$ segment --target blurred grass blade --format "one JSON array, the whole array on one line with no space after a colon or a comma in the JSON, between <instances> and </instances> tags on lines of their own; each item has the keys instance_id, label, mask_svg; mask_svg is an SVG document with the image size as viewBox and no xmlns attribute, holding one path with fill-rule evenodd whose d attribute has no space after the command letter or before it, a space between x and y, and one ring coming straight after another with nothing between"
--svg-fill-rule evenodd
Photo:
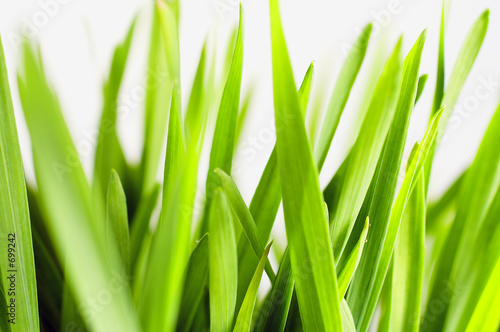
<instances>
[{"instance_id":1,"label":"blurred grass blade","mask_svg":"<svg viewBox=\"0 0 500 332\"><path fill-rule=\"evenodd\" d=\"M206 203L204 223L206 223L208 211L211 203L211 198L215 189L219 184L217 175L214 172L215 168L219 168L231 175L232 162L235 142L235 132L239 107L243 61L243 49L244 17L242 8L240 5L240 18L238 32L230 69L222 97L219 110L211 149L209 167L206 185ZM203 224L201 229L204 233L207 224Z\"/></svg>"},{"instance_id":2,"label":"blurred grass blade","mask_svg":"<svg viewBox=\"0 0 500 332\"><path fill-rule=\"evenodd\" d=\"M455 274L461 263L460 259L471 247L478 230L481 226L488 209L500 184L500 151L497 146L500 139L500 105L496 111L487 129L472 165L468 169L460 189L457 213L436 263L436 267L433 271L424 322L423 331L435 331L443 329L449 303L443 303L444 308L438 315L432 311L431 305L435 299L440 299L443 289L452 294L458 286Z\"/></svg>"},{"instance_id":3,"label":"blurred grass blade","mask_svg":"<svg viewBox=\"0 0 500 332\"><path fill-rule=\"evenodd\" d=\"M208 276L209 254L209 237L206 233L198 242L190 256L186 273L183 289L182 299L176 331L190 331L191 326L195 317L196 312L200 304Z\"/></svg>"},{"instance_id":4,"label":"blurred grass blade","mask_svg":"<svg viewBox=\"0 0 500 332\"><path fill-rule=\"evenodd\" d=\"M346 332L355 332L357 331L355 325L353 317L349 307L345 299L342 299L341 302L340 306L342 319L342 323L343 331Z\"/></svg>"},{"instance_id":5,"label":"blurred grass blade","mask_svg":"<svg viewBox=\"0 0 500 332\"><path fill-rule=\"evenodd\" d=\"M321 170L326 158L333 138L339 123L342 114L359 71L363 62L366 52L372 29L372 24L368 24L363 30L348 54L345 62L340 73L333 91L331 97L323 122L319 138L314 153L314 158L318 165L318 169Z\"/></svg>"},{"instance_id":6,"label":"blurred grass blade","mask_svg":"<svg viewBox=\"0 0 500 332\"><path fill-rule=\"evenodd\" d=\"M362 256L364 246L366 242L369 226L369 218L367 218L362 232L358 242L352 251L342 269L339 273L338 278L339 296L341 300L345 295L351 281L357 268Z\"/></svg>"},{"instance_id":7,"label":"blurred grass blade","mask_svg":"<svg viewBox=\"0 0 500 332\"><path fill-rule=\"evenodd\" d=\"M218 176L222 185L223 190L227 197L229 202L239 221L247 238L251 245L257 257L262 256L265 250L259 238L255 222L242 197L236 185L229 175L220 169L216 168L215 172ZM273 281L274 283L275 275L269 262L267 259L265 266L266 271L272 283Z\"/></svg>"},{"instance_id":8,"label":"blurred grass blade","mask_svg":"<svg viewBox=\"0 0 500 332\"><path fill-rule=\"evenodd\" d=\"M30 217L29 213L23 164L20 149L7 71L2 43L0 38L0 174L0 242L4 255L0 261L0 268L3 274L1 279L10 311L2 311L2 317L0 321L4 321L5 317L12 319L10 327L13 331L35 331L39 329L39 321L36 278ZM13 274L17 287L15 296L9 291ZM10 315L12 298L16 301L14 305L14 315ZM1 297L2 309L5 303Z\"/></svg>"},{"instance_id":9,"label":"blurred grass blade","mask_svg":"<svg viewBox=\"0 0 500 332\"><path fill-rule=\"evenodd\" d=\"M92 186L93 196L97 208L102 208L103 215L105 212L110 170L114 168L124 182L127 178L127 166L124 154L117 135L117 116L119 102L118 97L131 45L136 20L134 19L123 42L117 46L114 52L110 71L108 79L104 86L104 103L100 123L97 141L94 168L94 177Z\"/></svg>"},{"instance_id":10,"label":"blurred grass blade","mask_svg":"<svg viewBox=\"0 0 500 332\"><path fill-rule=\"evenodd\" d=\"M277 276L270 293L262 305L261 310L255 322L255 332L271 331L282 332L284 331L287 319L294 287L294 281L292 275L290 258L288 249L287 247L281 261Z\"/></svg>"},{"instance_id":11,"label":"blurred grass blade","mask_svg":"<svg viewBox=\"0 0 500 332\"><path fill-rule=\"evenodd\" d=\"M40 54L34 51L25 43L23 69L18 78L20 95L31 138L36 179L51 238L58 250L59 260L65 262L66 277L88 327L95 331L138 331L138 322L132 308L128 289L122 286L116 289L109 303L99 311L94 310L88 299L94 299L104 290L108 290L110 280L117 280L121 286L125 281L113 274L122 270L116 249L111 252L111 257L106 259L104 228L104 219L92 206L91 192L75 148L63 118L58 100L47 80L42 67Z\"/></svg>"},{"instance_id":12,"label":"blurred grass blade","mask_svg":"<svg viewBox=\"0 0 500 332\"><path fill-rule=\"evenodd\" d=\"M264 269L265 265L268 260L267 256L268 256L272 241L267 246L264 251L258 265L254 275L251 282L249 286L242 305L238 314L235 325L233 331L238 332L250 332L250 329L258 290Z\"/></svg>"},{"instance_id":13,"label":"blurred grass blade","mask_svg":"<svg viewBox=\"0 0 500 332\"><path fill-rule=\"evenodd\" d=\"M204 111L205 97L204 91L205 87L205 80L206 54L207 42L205 42L201 53L199 62L193 83L187 108L186 113L186 119L185 126L186 138L188 143L192 136L198 134L196 133L197 127L197 123L200 119L205 117Z\"/></svg>"},{"instance_id":14,"label":"blurred grass blade","mask_svg":"<svg viewBox=\"0 0 500 332\"><path fill-rule=\"evenodd\" d=\"M377 84L371 103L365 117L358 137L350 153L349 162L341 190L337 209L329 216L332 223L332 239L334 247L334 257L339 258L347 242L357 216L361 208L377 165L377 161L381 152L395 112L397 98L399 94L402 63L401 59L402 39L400 39L394 49Z\"/></svg>"},{"instance_id":15,"label":"blurred grass blade","mask_svg":"<svg viewBox=\"0 0 500 332\"><path fill-rule=\"evenodd\" d=\"M286 232L290 250L291 264L296 286L299 305L304 328L309 331L340 331L342 327L336 277L330 239L328 233L328 224L323 211L323 202L319 186L317 170L313 160L305 127L303 113L296 90L294 79L280 18L277 0L270 0L274 98L275 108L275 121L277 129L277 150L283 199ZM310 273L304 274L302 267L303 262L309 262Z\"/></svg>"},{"instance_id":16,"label":"blurred grass blade","mask_svg":"<svg viewBox=\"0 0 500 332\"><path fill-rule=\"evenodd\" d=\"M360 306L363 308L358 315L359 318L354 317L359 331L367 331L368 329L380 295L384 281L386 277L395 244L397 234L404 210L411 193L416 184L417 177L423 167L432 145L436 138L438 127L443 111L441 109L434 117L427 130L421 143L416 145L414 149L414 153L404 179L403 183L392 208L385 238L381 252L380 259L376 267L374 279L368 294L355 298L351 298L350 292L348 300L354 301L365 301L367 304ZM369 249L367 245L365 252Z\"/></svg>"},{"instance_id":17,"label":"blurred grass blade","mask_svg":"<svg viewBox=\"0 0 500 332\"><path fill-rule=\"evenodd\" d=\"M424 259L425 253L425 208L426 202L424 172L421 172L416 185L408 200L399 229L393 256L393 260L394 266L392 280L392 295L390 317L390 331L400 331L417 332L419 328L419 323L421 300L423 288Z\"/></svg>"},{"instance_id":18,"label":"blurred grass blade","mask_svg":"<svg viewBox=\"0 0 500 332\"><path fill-rule=\"evenodd\" d=\"M210 303L210 330L214 332L230 331L233 323L237 291L237 259L235 235L231 209L224 193L219 189L215 193L209 216L209 230L210 234L209 249L209 281Z\"/></svg>"},{"instance_id":19,"label":"blurred grass blade","mask_svg":"<svg viewBox=\"0 0 500 332\"><path fill-rule=\"evenodd\" d=\"M241 104L239 111L238 116L235 133L235 143L236 141L235 148L236 148L241 139L241 135L244 126L247 122L248 111L252 102L254 98L255 92L255 85L251 85L249 89L246 92Z\"/></svg>"},{"instance_id":20,"label":"blurred grass blade","mask_svg":"<svg viewBox=\"0 0 500 332\"><path fill-rule=\"evenodd\" d=\"M120 256L127 276L130 272L130 240L126 198L120 180L118 173L113 168L109 181L107 197L106 216L106 233L108 244L113 243L112 247L117 247Z\"/></svg>"}]
</instances>

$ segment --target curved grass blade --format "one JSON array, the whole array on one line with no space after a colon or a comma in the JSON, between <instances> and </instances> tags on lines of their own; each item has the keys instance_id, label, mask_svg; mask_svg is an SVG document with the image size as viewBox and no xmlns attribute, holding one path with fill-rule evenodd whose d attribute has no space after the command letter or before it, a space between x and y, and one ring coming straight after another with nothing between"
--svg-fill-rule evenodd
<instances>
[{"instance_id":1,"label":"curved grass blade","mask_svg":"<svg viewBox=\"0 0 500 332\"><path fill-rule=\"evenodd\" d=\"M332 224L332 241L334 245L334 257L339 258L346 244L364 200L377 165L378 160L395 113L397 98L399 94L401 73L401 55L402 39L400 39L394 49L377 84L372 100L363 122L360 133L351 151L345 176L339 198L338 207L330 217Z\"/></svg>"},{"instance_id":2,"label":"curved grass blade","mask_svg":"<svg viewBox=\"0 0 500 332\"><path fill-rule=\"evenodd\" d=\"M314 153L314 158L318 165L318 169L321 170L328 153L331 143L339 123L342 114L359 71L363 62L366 52L372 29L372 24L368 24L363 30L348 54L345 62L340 73L333 91L331 97L323 122L320 134Z\"/></svg>"},{"instance_id":3,"label":"curved grass blade","mask_svg":"<svg viewBox=\"0 0 500 332\"><path fill-rule=\"evenodd\" d=\"M415 152L395 202L392 208L388 225L386 236L381 249L380 259L376 267L375 276L368 296L364 308L356 322L359 331L367 331L377 304L389 266L395 244L397 234L404 210L411 192L415 186L418 174L421 172L429 153L431 147L436 138L439 123L443 112L440 110L434 117L425 134L421 144L417 145L414 149ZM353 300L359 301L359 297ZM349 292L348 301L351 295ZM368 247L365 250L367 253ZM358 272L360 271L358 266Z\"/></svg>"},{"instance_id":4,"label":"curved grass blade","mask_svg":"<svg viewBox=\"0 0 500 332\"><path fill-rule=\"evenodd\" d=\"M268 261L267 257L272 244L272 240L267 246L264 251L258 265L254 275L249 286L243 302L239 311L233 331L237 332L250 331L255 304L257 297L257 293L260 283L265 266Z\"/></svg>"},{"instance_id":5,"label":"curved grass blade","mask_svg":"<svg viewBox=\"0 0 500 332\"><path fill-rule=\"evenodd\" d=\"M286 232L289 245L292 269L297 291L297 296L304 328L310 331L336 331L342 329L337 284L330 239L328 233L328 224L323 211L323 202L319 186L317 170L313 160L305 127L303 113L297 94L289 57L279 14L278 0L270 0L274 98L278 161L283 198ZM305 272L303 266L304 262L311 263Z\"/></svg>"},{"instance_id":6,"label":"curved grass blade","mask_svg":"<svg viewBox=\"0 0 500 332\"><path fill-rule=\"evenodd\" d=\"M355 325L353 317L349 307L345 299L342 299L341 302L340 306L341 310L342 322L343 331L346 332L355 332L357 331Z\"/></svg>"},{"instance_id":7,"label":"curved grass blade","mask_svg":"<svg viewBox=\"0 0 500 332\"><path fill-rule=\"evenodd\" d=\"M229 202L239 221L247 238L251 245L257 257L262 256L265 250L265 249L260 240L255 222L250 212L246 206L242 196L233 180L223 170L216 168L215 172L219 177L223 190L227 197ZM269 261L266 261L265 269L271 281L274 283L275 275Z\"/></svg>"},{"instance_id":8,"label":"curved grass blade","mask_svg":"<svg viewBox=\"0 0 500 332\"><path fill-rule=\"evenodd\" d=\"M219 189L215 193L209 216L209 229L211 238L209 242L209 281L210 303L210 330L219 332L230 331L233 323L237 292L237 259L235 235L233 224L232 212L225 194Z\"/></svg>"},{"instance_id":9,"label":"curved grass blade","mask_svg":"<svg viewBox=\"0 0 500 332\"><path fill-rule=\"evenodd\" d=\"M112 247L118 249L125 271L128 274L130 270L130 240L126 198L120 180L118 173L113 169L109 181L107 196L106 217L106 233L108 244L113 243Z\"/></svg>"},{"instance_id":10,"label":"curved grass blade","mask_svg":"<svg viewBox=\"0 0 500 332\"><path fill-rule=\"evenodd\" d=\"M497 146L500 139L500 105L494 115L484 136L475 158L468 170L461 186L458 201L457 213L436 263L436 267L433 271L423 327L423 331L433 331L442 330L446 315L448 310L449 302L443 303L443 308L438 315L432 310L431 305L435 299L439 300L442 296L443 290L450 294L456 291L456 271L461 263L461 259L466 251L470 250L474 237L482 223L489 207L500 184L500 152Z\"/></svg>"},{"instance_id":11,"label":"curved grass blade","mask_svg":"<svg viewBox=\"0 0 500 332\"><path fill-rule=\"evenodd\" d=\"M36 177L43 208L46 214L47 227L57 250L59 261L65 262L66 278L85 321L89 328L96 331L139 331L138 322L132 309L129 292L126 287L115 288L111 301L99 311L94 310L88 301L96 298L103 290L109 290L109 282L117 279L116 273L120 274L123 268L119 262L117 249L112 250L111 257L107 260L104 230L104 217L93 208L90 188L79 160L77 152L63 118L58 100L48 82L41 64L41 56L32 51L29 45L25 44L24 53L23 71L18 78L21 101L31 138ZM118 277L121 286L124 281Z\"/></svg>"},{"instance_id":12,"label":"curved grass blade","mask_svg":"<svg viewBox=\"0 0 500 332\"><path fill-rule=\"evenodd\" d=\"M399 229L393 256L393 263L396 268L393 269L392 282L392 295L390 317L390 331L399 331L418 332L420 320L419 322L423 284L425 245L425 214L426 202L424 172L421 172L415 187L408 200Z\"/></svg>"},{"instance_id":13,"label":"curved grass blade","mask_svg":"<svg viewBox=\"0 0 500 332\"><path fill-rule=\"evenodd\" d=\"M18 138L2 42L0 37L0 189L0 244L5 251L0 263L0 268L3 277L0 282L5 292L7 303L1 297L2 304L9 306L9 311L3 309L1 321L8 317L12 331L35 331L39 329L39 321L36 278L30 220L24 171ZM17 288L14 296L11 284L12 275L17 283ZM11 306L15 306L15 314L10 316ZM10 302L14 300L14 305Z\"/></svg>"},{"instance_id":14,"label":"curved grass blade","mask_svg":"<svg viewBox=\"0 0 500 332\"><path fill-rule=\"evenodd\" d=\"M189 259L188 266L186 270L186 275L183 288L183 292L177 327L176 331L190 331L196 313L202 299L208 276L209 254L209 237L206 233L198 242Z\"/></svg>"}]
</instances>

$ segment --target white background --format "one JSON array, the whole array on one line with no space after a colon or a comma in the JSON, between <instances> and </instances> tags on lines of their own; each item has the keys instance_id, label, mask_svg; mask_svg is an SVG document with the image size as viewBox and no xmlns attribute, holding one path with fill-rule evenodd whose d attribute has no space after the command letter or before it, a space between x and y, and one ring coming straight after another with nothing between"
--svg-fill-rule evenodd
<instances>
[{"instance_id":1,"label":"white background","mask_svg":"<svg viewBox=\"0 0 500 332\"><path fill-rule=\"evenodd\" d=\"M133 88L141 85L145 74L151 14L153 2L145 0L42 0L38 1L0 0L0 29L6 54L26 172L29 179L34 179L29 139L20 107L16 78L20 56L14 39L28 26L40 42L47 70L63 106L64 115L76 143L86 140L85 134L97 128L102 102L102 84L107 74L114 46L123 38L134 15L139 12L138 28L133 41L133 48L122 91L123 95L130 94ZM281 10L284 26L297 82L301 79L310 62L314 60L316 68L315 89L323 89L328 96L345 57L340 46L353 42L361 28L370 21L376 24L365 63L346 109L321 177L322 186L326 184L342 160L352 141L352 132L356 114L365 101L360 98L366 87L364 81L376 63L377 45L385 45L382 50L385 57L400 35L404 33L406 53L423 29L428 28L428 36L420 72L429 74L428 84L414 114L408 138L409 146L421 138L425 129L434 90L441 5L438 0L356 0L352 1L312 0L281 0ZM462 43L471 25L484 9L491 9L489 31L475 65L459 100L459 104L477 101L477 105L460 118L458 127L448 131L447 139L442 143L437 153L431 183L431 197L441 193L471 161L486 127L498 103L499 85L485 98L478 99L475 92L482 79L500 82L500 3L496 0L452 1L446 36L446 76L448 77ZM257 84L256 96L249 113L250 121L243 134L241 148L255 149L256 157L247 161L242 153L238 154L242 165L237 181L245 197L249 201L274 143L259 137L272 128L273 111L268 0L244 0L246 23L244 76L244 90L252 81ZM236 0L181 0L181 52L184 105L192 81L203 42L209 31L218 38L221 52L230 31L236 23L238 13ZM138 162L141 153L143 126L143 103L140 99L133 112L119 121L121 138L129 159ZM90 174L93 162L93 153L86 153L81 155L86 171ZM57 1L58 7L46 6ZM199 183L205 183L203 174Z\"/></svg>"}]
</instances>

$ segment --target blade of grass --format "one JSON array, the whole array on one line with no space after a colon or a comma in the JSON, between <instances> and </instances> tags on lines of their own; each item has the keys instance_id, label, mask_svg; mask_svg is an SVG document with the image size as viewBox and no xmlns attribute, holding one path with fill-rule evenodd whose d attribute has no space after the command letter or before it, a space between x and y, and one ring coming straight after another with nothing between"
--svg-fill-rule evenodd
<instances>
[{"instance_id":1,"label":"blade of grass","mask_svg":"<svg viewBox=\"0 0 500 332\"><path fill-rule=\"evenodd\" d=\"M189 259L188 266L186 270L186 277L184 282L182 299L176 331L190 331L197 310L202 299L204 288L205 288L208 276L209 254L209 237L206 233L198 242Z\"/></svg>"},{"instance_id":2,"label":"blade of grass","mask_svg":"<svg viewBox=\"0 0 500 332\"><path fill-rule=\"evenodd\" d=\"M346 332L355 332L357 331L355 325L353 317L349 307L345 299L342 299L340 304L342 319L342 323L343 331Z\"/></svg>"},{"instance_id":3,"label":"blade of grass","mask_svg":"<svg viewBox=\"0 0 500 332\"><path fill-rule=\"evenodd\" d=\"M237 332L250 331L255 304L257 298L257 294L260 283L265 266L268 261L267 257L272 244L272 240L267 246L264 251L258 265L254 275L249 286L243 302L239 311L233 331Z\"/></svg>"},{"instance_id":4,"label":"blade of grass","mask_svg":"<svg viewBox=\"0 0 500 332\"><path fill-rule=\"evenodd\" d=\"M278 161L283 199L286 232L290 250L291 264L296 286L299 305L304 328L310 331L336 331L342 329L336 277L330 239L328 235L328 224L323 211L323 202L319 186L317 170L313 160L305 127L303 113L296 90L291 66L280 18L277 0L270 0L274 98ZM309 262L308 270L304 273L303 262Z\"/></svg>"},{"instance_id":5,"label":"blade of grass","mask_svg":"<svg viewBox=\"0 0 500 332\"><path fill-rule=\"evenodd\" d=\"M209 220L209 228L211 240L209 242L209 281L210 303L210 331L230 331L233 323L235 309L237 290L237 260L236 245L231 208L225 195L221 190L216 190L210 211Z\"/></svg>"},{"instance_id":6,"label":"blade of grass","mask_svg":"<svg viewBox=\"0 0 500 332\"><path fill-rule=\"evenodd\" d=\"M235 143L236 141L235 148L236 148L241 138L241 134L244 126L246 123L248 112L252 101L255 94L255 84L252 84L246 92L242 102L240 108L237 121L235 135Z\"/></svg>"},{"instance_id":7,"label":"blade of grass","mask_svg":"<svg viewBox=\"0 0 500 332\"><path fill-rule=\"evenodd\" d=\"M425 207L426 203L424 175L422 171L415 187L408 200L399 229L393 256L393 262L396 267L393 271L392 280L392 294L390 318L390 331L399 331L418 332L420 320L419 322L423 283L425 244Z\"/></svg>"},{"instance_id":8,"label":"blade of grass","mask_svg":"<svg viewBox=\"0 0 500 332\"><path fill-rule=\"evenodd\" d=\"M401 73L401 54L402 40L400 38L380 77L371 102L363 122L360 133L350 153L349 163L342 186L337 209L330 215L332 236L332 241L334 245L334 257L339 258L345 246L361 207L377 165L377 161L381 152L395 112L397 99L399 94Z\"/></svg>"},{"instance_id":9,"label":"blade of grass","mask_svg":"<svg viewBox=\"0 0 500 332\"><path fill-rule=\"evenodd\" d=\"M59 102L48 82L41 63L41 56L33 51L29 45L25 43L23 69L18 78L21 101L31 138L36 178L43 208L46 213L47 227L57 250L59 261L65 262L65 275L86 323L90 329L97 331L138 331L138 322L132 308L128 290L122 286L124 281L113 274L122 271L116 248L107 259L104 232L104 219L93 207L90 188L79 160L77 152L63 118ZM102 310L95 310L89 302L95 299L104 291L110 291L109 283L118 281L120 287L114 289L113 296L107 305L101 306Z\"/></svg>"},{"instance_id":10,"label":"blade of grass","mask_svg":"<svg viewBox=\"0 0 500 332\"><path fill-rule=\"evenodd\" d=\"M34 331L39 329L39 321L37 293L32 236L23 165L18 138L3 47L0 39L0 171L0 244L6 251L0 262L0 268L3 272L3 277L0 282L6 292L9 310L14 306L15 314L7 316L16 324L10 324L11 331ZM11 284L12 274L17 284L17 289L12 290ZM4 310L1 321L5 319L8 310ZM14 299L15 303L11 303Z\"/></svg>"},{"instance_id":11,"label":"blade of grass","mask_svg":"<svg viewBox=\"0 0 500 332\"><path fill-rule=\"evenodd\" d=\"M262 256L265 250L259 238L258 231L255 222L240 193L236 185L230 176L220 169L216 167L215 172L218 176L224 192L243 229L245 234L253 249L257 257ZM269 261L267 260L265 265L265 269L271 281L274 283L275 275Z\"/></svg>"},{"instance_id":12,"label":"blade of grass","mask_svg":"<svg viewBox=\"0 0 500 332\"><path fill-rule=\"evenodd\" d=\"M106 218L106 233L108 244L113 243L112 247L117 247L124 267L126 275L130 272L130 243L129 228L126 197L122 187L118 173L113 169L110 176L107 195Z\"/></svg>"},{"instance_id":13,"label":"blade of grass","mask_svg":"<svg viewBox=\"0 0 500 332\"><path fill-rule=\"evenodd\" d=\"M319 138L314 151L314 158L318 165L318 169L321 170L328 153L333 138L339 123L342 114L359 71L363 62L366 52L372 29L372 24L368 24L363 30L348 54L345 62L340 73L333 91L331 97L323 122Z\"/></svg>"},{"instance_id":14,"label":"blade of grass","mask_svg":"<svg viewBox=\"0 0 500 332\"><path fill-rule=\"evenodd\" d=\"M415 104L417 104L425 88L428 77L428 74L425 74L419 77L417 91L415 99Z\"/></svg>"},{"instance_id":15,"label":"blade of grass","mask_svg":"<svg viewBox=\"0 0 500 332\"><path fill-rule=\"evenodd\" d=\"M195 132L197 128L197 123L198 119L204 117L202 113L204 110L203 106L205 102L204 98L205 98L204 92L205 82L206 51L207 43L205 42L201 53L199 62L193 83L187 108L186 112L186 116L185 129L187 141L189 142L190 138Z\"/></svg>"}]
</instances>

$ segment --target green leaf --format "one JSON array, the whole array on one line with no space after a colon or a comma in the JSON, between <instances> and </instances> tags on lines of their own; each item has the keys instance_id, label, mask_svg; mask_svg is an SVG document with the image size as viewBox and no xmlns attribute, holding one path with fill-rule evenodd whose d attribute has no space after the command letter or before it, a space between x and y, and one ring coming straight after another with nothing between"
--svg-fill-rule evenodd
<instances>
[{"instance_id":1,"label":"green leaf","mask_svg":"<svg viewBox=\"0 0 500 332\"><path fill-rule=\"evenodd\" d=\"M423 286L423 282L425 247L425 215L426 201L424 172L421 172L414 189L409 198L400 224L393 256L394 267L392 278L392 295L390 317L390 331L400 331L417 332L419 328L420 323L419 319Z\"/></svg>"},{"instance_id":2,"label":"green leaf","mask_svg":"<svg viewBox=\"0 0 500 332\"><path fill-rule=\"evenodd\" d=\"M264 251L258 265L254 275L249 286L242 305L238 314L235 325L233 331L240 332L246 331L249 332L250 330L258 290L264 269L265 266L268 261L267 257L272 244L272 240L267 246Z\"/></svg>"},{"instance_id":3,"label":"green leaf","mask_svg":"<svg viewBox=\"0 0 500 332\"><path fill-rule=\"evenodd\" d=\"M182 299L176 331L189 331L193 322L197 310L200 304L208 276L209 258L209 237L206 233L201 239L197 241L197 244L190 256L183 288Z\"/></svg>"},{"instance_id":4,"label":"green leaf","mask_svg":"<svg viewBox=\"0 0 500 332\"><path fill-rule=\"evenodd\" d=\"M138 331L139 325L132 307L128 288L124 287L124 280L114 274L122 269L117 250L112 250L111 257L107 259L103 216L93 208L91 192L75 148L63 118L59 102L45 76L41 63L41 56L34 51L25 43L23 69L18 78L21 101L31 138L36 178L48 230L57 251L59 261L65 262L65 276L88 328L97 331ZM101 306L102 310L95 310L91 303L105 290L110 291L109 282L119 283L119 287L115 287L109 305Z\"/></svg>"},{"instance_id":5,"label":"green leaf","mask_svg":"<svg viewBox=\"0 0 500 332\"><path fill-rule=\"evenodd\" d=\"M106 219L106 233L108 244L113 243L112 247L117 248L126 272L130 271L130 240L126 198L120 180L118 173L114 170L112 170L108 188L107 196Z\"/></svg>"},{"instance_id":6,"label":"green leaf","mask_svg":"<svg viewBox=\"0 0 500 332\"><path fill-rule=\"evenodd\" d=\"M10 89L2 42L0 37L0 178L0 242L3 252L0 261L0 268L3 272L1 281L9 307L13 298L15 302L15 317L7 316L11 319L15 318L15 324L10 324L11 331L35 331L39 329L39 321L36 280L31 229L23 165L18 138ZM16 295L12 295L10 278L13 273L16 285ZM3 295L0 299L2 303L2 317L0 321L4 321L7 311L3 311L4 299Z\"/></svg>"},{"instance_id":7,"label":"green leaf","mask_svg":"<svg viewBox=\"0 0 500 332\"><path fill-rule=\"evenodd\" d=\"M417 91L415 99L415 104L417 104L426 85L427 80L428 78L428 74L425 74L419 77Z\"/></svg>"},{"instance_id":8,"label":"green leaf","mask_svg":"<svg viewBox=\"0 0 500 332\"><path fill-rule=\"evenodd\" d=\"M444 291L448 294L453 294L458 287L456 277L463 256L472 246L474 238L481 226L491 203L500 184L500 152L497 146L500 139L500 105L494 115L484 136L475 158L472 164L467 171L459 192L457 213L437 261L432 277L423 327L424 331L431 331L442 330L446 315L448 310L449 302L444 303L440 299ZM443 310L436 314L432 309L432 304L436 299L443 304Z\"/></svg>"},{"instance_id":9,"label":"green leaf","mask_svg":"<svg viewBox=\"0 0 500 332\"><path fill-rule=\"evenodd\" d=\"M6 303L7 303L5 293L3 287L3 282L0 282L0 309L3 313L8 313L8 311ZM2 331L9 332L11 331L10 326L11 325L8 321L9 318L8 315L4 314L2 318L0 318L0 328ZM0 269L0 277L3 281L2 275Z\"/></svg>"},{"instance_id":10,"label":"green leaf","mask_svg":"<svg viewBox=\"0 0 500 332\"><path fill-rule=\"evenodd\" d=\"M368 302L364 305L364 309L356 322L359 331L367 331L372 317L375 310L390 263L400 223L402 219L405 207L408 201L410 194L415 186L417 178L423 167L432 145L436 137L440 120L443 113L441 109L434 117L427 129L421 144L417 144L414 149L415 153L411 159L410 165L403 181L403 183L391 211L389 222L379 261L374 272L374 278L369 296L362 301ZM361 301L359 297L352 300ZM364 252L368 252L368 245ZM351 296L349 292L348 301ZM359 266L358 273L361 270ZM351 304L351 310L354 310Z\"/></svg>"},{"instance_id":11,"label":"green leaf","mask_svg":"<svg viewBox=\"0 0 500 332\"><path fill-rule=\"evenodd\" d=\"M388 61L378 82L370 105L363 122L360 133L351 151L346 172L338 202L338 208L329 216L332 223L332 240L334 247L334 257L339 258L345 246L361 207L377 165L378 160L395 113L397 98L399 94L401 73L401 57L402 39L400 39Z\"/></svg>"},{"instance_id":12,"label":"green leaf","mask_svg":"<svg viewBox=\"0 0 500 332\"><path fill-rule=\"evenodd\" d=\"M239 221L257 257L262 256L265 250L259 238L255 222L250 212L246 206L242 196L233 180L223 170L216 168L215 172L219 177L223 189L233 210L238 218ZM275 275L269 262L267 260L265 268L268 275L271 281L274 281Z\"/></svg>"},{"instance_id":13,"label":"green leaf","mask_svg":"<svg viewBox=\"0 0 500 332\"><path fill-rule=\"evenodd\" d=\"M345 299L342 299L341 302L340 306L342 319L342 327L344 332L355 332L357 331L355 325L353 317L349 307Z\"/></svg>"},{"instance_id":14,"label":"green leaf","mask_svg":"<svg viewBox=\"0 0 500 332\"><path fill-rule=\"evenodd\" d=\"M437 112L442 104L443 97L444 93L445 81L445 33L447 14L447 9L446 2L450 3L452 1L444 0L442 2L441 20L440 27L439 43L438 52L437 70L435 91L434 96L433 104L431 112L431 117Z\"/></svg>"},{"instance_id":15,"label":"green leaf","mask_svg":"<svg viewBox=\"0 0 500 332\"><path fill-rule=\"evenodd\" d=\"M240 18L238 32L231 65L221 101L219 110L211 149L209 167L206 185L206 204L205 215L207 215L211 202L211 198L215 189L219 184L217 175L213 172L217 167L229 174L231 173L232 163L235 141L235 132L239 107L243 61L243 49L244 17L242 8L240 5ZM201 228L204 233L205 224Z\"/></svg>"},{"instance_id":16,"label":"green leaf","mask_svg":"<svg viewBox=\"0 0 500 332\"><path fill-rule=\"evenodd\" d=\"M336 331L342 329L336 276L328 229L328 223L324 216L322 196L320 191L317 170L313 160L305 127L302 108L298 97L280 18L277 0L270 0L271 16L271 32L273 67L273 78L278 161L283 199L286 232L289 245L292 269L297 291L297 296L304 328L310 331ZM307 266L304 270L304 262Z\"/></svg>"},{"instance_id":17,"label":"green leaf","mask_svg":"<svg viewBox=\"0 0 500 332\"><path fill-rule=\"evenodd\" d=\"M292 297L294 286L294 282L291 269L290 257L288 247L283 255L275 282L272 286L271 291L262 305L259 315L255 321L254 328L255 332L269 331L284 332Z\"/></svg>"},{"instance_id":18,"label":"green leaf","mask_svg":"<svg viewBox=\"0 0 500 332\"><path fill-rule=\"evenodd\" d=\"M323 122L319 138L314 153L314 158L318 165L318 169L321 169L325 161L333 138L339 123L342 114L359 71L363 62L366 52L372 29L372 24L368 24L363 30L348 54L345 62L340 73L333 91L331 97Z\"/></svg>"},{"instance_id":19,"label":"green leaf","mask_svg":"<svg viewBox=\"0 0 500 332\"><path fill-rule=\"evenodd\" d=\"M339 296L341 300L344 297L351 281L357 268L362 256L364 246L366 242L369 226L369 218L367 218L362 232L358 242L354 248L347 259L345 264L339 273L338 278Z\"/></svg>"},{"instance_id":20,"label":"green leaf","mask_svg":"<svg viewBox=\"0 0 500 332\"><path fill-rule=\"evenodd\" d=\"M246 92L242 102L240 108L237 121L235 135L235 142L238 143L240 142L241 136L242 131L247 119L249 109L253 98L255 93L255 85L251 85L249 89ZM235 144L235 149L237 146L237 144Z\"/></svg>"},{"instance_id":21,"label":"green leaf","mask_svg":"<svg viewBox=\"0 0 500 332\"><path fill-rule=\"evenodd\" d=\"M206 43L205 43L202 50L195 77L193 83L187 108L186 113L186 118L185 129L187 140L189 141L193 135L200 135L197 132L199 128L198 122L202 119L206 117L204 105L205 103L205 96L204 92L205 86L205 77L206 55Z\"/></svg>"},{"instance_id":22,"label":"green leaf","mask_svg":"<svg viewBox=\"0 0 500 332\"><path fill-rule=\"evenodd\" d=\"M210 330L219 332L230 331L233 323L237 292L237 259L235 235L232 214L228 201L224 193L220 190L216 190L210 211L209 220L209 230L211 238L209 242L209 281L210 303Z\"/></svg>"}]
</instances>

